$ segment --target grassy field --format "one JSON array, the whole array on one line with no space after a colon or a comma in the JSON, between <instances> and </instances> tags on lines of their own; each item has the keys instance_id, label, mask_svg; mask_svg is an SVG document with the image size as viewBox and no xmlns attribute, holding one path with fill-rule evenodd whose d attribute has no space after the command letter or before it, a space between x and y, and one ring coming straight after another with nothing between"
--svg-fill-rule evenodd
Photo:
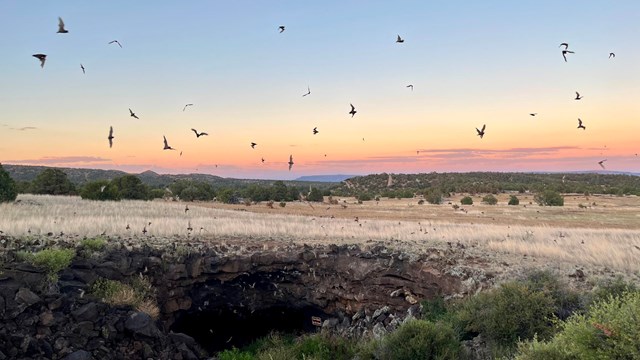
<instances>
[{"instance_id":1,"label":"grassy field","mask_svg":"<svg viewBox=\"0 0 640 360\"><path fill-rule=\"evenodd\" d=\"M380 241L417 252L430 248L464 248L480 256L494 257L501 256L513 263L524 257L559 263L568 266L604 267L629 274L640 274L640 197L566 196L564 207L543 207L529 204L533 195L520 196L521 206L506 206L508 195L500 195L498 205L481 205L479 196L474 198L475 205L455 210L447 202L459 204L459 197L448 198L443 205L418 204L418 199L386 199L359 204L352 198L341 199L338 205L299 202L289 203L283 208L276 203L273 209L263 203L249 206L212 203L189 203L189 211L185 212L186 203L159 201L148 202L138 201L104 202L88 201L75 197L19 195L20 202L0 205L0 230L11 236L35 236L47 234L84 237L106 236L139 239L152 238L175 242L259 241L267 248L271 242L334 243L338 244Z\"/></svg>"}]
</instances>

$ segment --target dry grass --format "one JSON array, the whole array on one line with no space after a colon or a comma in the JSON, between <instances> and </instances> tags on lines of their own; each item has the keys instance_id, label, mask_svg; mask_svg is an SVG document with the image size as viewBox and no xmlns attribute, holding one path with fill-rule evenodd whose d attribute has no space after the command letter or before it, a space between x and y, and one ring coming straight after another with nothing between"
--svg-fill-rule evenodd
<instances>
[{"instance_id":1,"label":"dry grass","mask_svg":"<svg viewBox=\"0 0 640 360\"><path fill-rule=\"evenodd\" d=\"M639 272L640 264L637 259L640 254L640 199L636 197L591 197L589 202L597 205L584 209L578 208L578 203L586 203L584 196L567 197L565 207L541 207L529 204L525 196L520 196L522 206L506 206L507 195L500 196L498 206L482 205L464 206L467 212L453 210L451 205L417 205L418 199L372 201L358 206L353 199L346 199L346 209L339 205L291 203L284 208L269 209L265 204L248 206L211 203L189 203L190 212L184 213L184 203L156 201L152 202L133 201L111 202L84 201L76 197L61 197L21 195L19 204L0 204L0 229L11 236L27 236L29 228L32 235L61 232L83 236L94 237L104 232L109 236L143 238L151 236L186 242L196 239L200 241L219 242L229 239L253 239L313 243L362 243L370 241L393 241L409 248L418 250L430 247L447 247L447 242L476 248L494 254L528 255L546 260L574 265L609 267L627 273ZM145 225L148 232L146 236L141 233ZM186 231L190 224L193 231Z\"/></svg>"}]
</instances>

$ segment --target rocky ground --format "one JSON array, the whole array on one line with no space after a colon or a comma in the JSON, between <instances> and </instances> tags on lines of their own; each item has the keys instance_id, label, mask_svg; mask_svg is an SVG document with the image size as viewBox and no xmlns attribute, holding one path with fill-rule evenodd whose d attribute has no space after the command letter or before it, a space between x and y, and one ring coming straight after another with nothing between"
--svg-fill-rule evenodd
<instances>
[{"instance_id":1,"label":"rocky ground","mask_svg":"<svg viewBox=\"0 0 640 360\"><path fill-rule=\"evenodd\" d=\"M271 309L293 309L302 314L306 322L300 328L311 328L311 316L320 317L322 329L347 336L381 335L396 328L404 319L420 312L420 300L437 297L454 298L473 294L502 280L517 278L530 269L550 269L560 273L575 287L590 287L590 278L616 275L608 269L588 269L548 264L532 258L495 256L462 244L449 243L440 248L405 248L401 242L376 242L349 245L299 244L288 241L257 239L224 239L193 238L177 247L165 239L143 238L110 238L104 251L81 251L74 236L50 236L26 239L1 236L0 303L0 359L209 359L208 349L243 345L242 331L219 323L208 324L210 333L190 331L185 321L220 313L250 323L254 314L268 314ZM111 306L91 294L90 287L98 278L125 281L138 276L147 277L152 285L160 313L157 320L128 306ZM77 254L70 266L59 273L57 281L52 282L43 270L18 259L17 250L35 251L52 246L77 248ZM180 323L180 329L191 334L172 331ZM191 329L205 329L202 324L194 324Z\"/></svg>"}]
</instances>

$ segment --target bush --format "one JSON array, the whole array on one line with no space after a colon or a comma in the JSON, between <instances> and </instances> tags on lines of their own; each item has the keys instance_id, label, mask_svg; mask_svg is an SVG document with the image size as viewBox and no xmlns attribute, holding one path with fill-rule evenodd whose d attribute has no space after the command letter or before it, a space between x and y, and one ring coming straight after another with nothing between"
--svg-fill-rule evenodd
<instances>
[{"instance_id":1,"label":"bush","mask_svg":"<svg viewBox=\"0 0 640 360\"><path fill-rule=\"evenodd\" d=\"M68 178L66 173L60 169L48 168L37 175L32 184L32 189L33 193L38 194L61 195L71 195L75 194L75 187Z\"/></svg>"},{"instance_id":2,"label":"bush","mask_svg":"<svg viewBox=\"0 0 640 360\"><path fill-rule=\"evenodd\" d=\"M443 198L442 193L441 193L437 191L433 191L426 195L425 198L430 204L441 204L443 200Z\"/></svg>"},{"instance_id":3,"label":"bush","mask_svg":"<svg viewBox=\"0 0 640 360\"><path fill-rule=\"evenodd\" d=\"M96 238L94 239L86 239L82 240L80 244L81 248L91 251L102 251L106 246L106 240L105 240L101 238Z\"/></svg>"},{"instance_id":4,"label":"bush","mask_svg":"<svg viewBox=\"0 0 640 360\"><path fill-rule=\"evenodd\" d=\"M357 195L356 199L361 202L366 201L370 201L374 198L368 193L361 193Z\"/></svg>"},{"instance_id":5,"label":"bush","mask_svg":"<svg viewBox=\"0 0 640 360\"><path fill-rule=\"evenodd\" d=\"M0 163L0 203L5 202L11 202L15 200L17 196L17 190L15 181L12 179L7 171L3 169L2 165Z\"/></svg>"},{"instance_id":6,"label":"bush","mask_svg":"<svg viewBox=\"0 0 640 360\"><path fill-rule=\"evenodd\" d=\"M586 306L586 299L578 293L570 289L567 284L556 275L550 271L535 271L529 274L525 283L530 290L548 294L553 298L554 304L554 315L560 319L565 319L577 311L582 311Z\"/></svg>"},{"instance_id":7,"label":"bush","mask_svg":"<svg viewBox=\"0 0 640 360\"><path fill-rule=\"evenodd\" d=\"M153 318L159 317L159 309L156 301L153 287L146 277L132 277L128 283L102 278L97 279L90 287L90 293L95 296L100 298L107 304L119 306L130 306L141 312L145 312Z\"/></svg>"},{"instance_id":8,"label":"bush","mask_svg":"<svg viewBox=\"0 0 640 360\"><path fill-rule=\"evenodd\" d=\"M625 281L622 277L619 276L614 279L607 281L602 281L598 284L594 290L591 295L591 303L597 303L597 302L609 299L611 296L616 297L622 296L624 293L637 291L638 287L634 284Z\"/></svg>"},{"instance_id":9,"label":"bush","mask_svg":"<svg viewBox=\"0 0 640 360\"><path fill-rule=\"evenodd\" d=\"M482 203L489 205L496 205L498 201L496 197L494 195L490 194L485 196L484 196L482 200Z\"/></svg>"},{"instance_id":10,"label":"bush","mask_svg":"<svg viewBox=\"0 0 640 360\"><path fill-rule=\"evenodd\" d=\"M142 183L141 179L134 175L125 175L120 177L115 178L111 181L110 185L115 187L117 190L119 198L125 199L140 200L148 200L148 193L149 189L148 186Z\"/></svg>"},{"instance_id":11,"label":"bush","mask_svg":"<svg viewBox=\"0 0 640 360\"><path fill-rule=\"evenodd\" d=\"M69 266L76 253L74 249L45 249L29 255L25 258L28 262L37 267L45 269L50 280L57 281L57 273Z\"/></svg>"},{"instance_id":12,"label":"bush","mask_svg":"<svg viewBox=\"0 0 640 360\"><path fill-rule=\"evenodd\" d=\"M489 343L497 346L497 350L504 349L509 350L514 347L519 339L533 339L535 334L544 339L548 339L553 333L551 322L555 308L554 299L546 292L533 290L525 284L516 282L503 283L499 288L480 293L461 304L458 315L465 326L466 331L482 334Z\"/></svg>"},{"instance_id":13,"label":"bush","mask_svg":"<svg viewBox=\"0 0 640 360\"><path fill-rule=\"evenodd\" d=\"M312 187L307 197L307 201L318 202L323 202L324 198L322 192L318 189L314 187L313 189Z\"/></svg>"},{"instance_id":14,"label":"bush","mask_svg":"<svg viewBox=\"0 0 640 360\"><path fill-rule=\"evenodd\" d=\"M461 344L453 329L448 325L441 322L437 323L421 320L412 320L403 324L395 331L386 336L379 345L378 354L377 358L394 360L435 359L459 359L462 352Z\"/></svg>"},{"instance_id":15,"label":"bush","mask_svg":"<svg viewBox=\"0 0 640 360\"><path fill-rule=\"evenodd\" d=\"M470 196L466 196L462 198L460 202L461 202L461 205L471 205L473 204L473 200Z\"/></svg>"},{"instance_id":16,"label":"bush","mask_svg":"<svg viewBox=\"0 0 640 360\"><path fill-rule=\"evenodd\" d=\"M520 344L517 359L600 359L640 359L640 327L638 323L638 314L640 314L640 292L634 291L625 293L618 297L610 296L606 301L600 301L590 308L587 314L579 314L571 317L561 324L561 331L548 343L533 342Z\"/></svg>"},{"instance_id":17,"label":"bush","mask_svg":"<svg viewBox=\"0 0 640 360\"><path fill-rule=\"evenodd\" d=\"M516 206L519 205L519 200L516 195L511 195L508 202L508 205Z\"/></svg>"},{"instance_id":18,"label":"bush","mask_svg":"<svg viewBox=\"0 0 640 360\"><path fill-rule=\"evenodd\" d=\"M82 199L93 200L120 200L120 196L117 187L113 185L108 181L104 180L100 180L98 181L90 182L85 184L80 191L80 195Z\"/></svg>"},{"instance_id":19,"label":"bush","mask_svg":"<svg viewBox=\"0 0 640 360\"><path fill-rule=\"evenodd\" d=\"M559 193L553 190L547 190L534 196L534 201L540 205L545 206L564 206L564 197Z\"/></svg>"}]
</instances>

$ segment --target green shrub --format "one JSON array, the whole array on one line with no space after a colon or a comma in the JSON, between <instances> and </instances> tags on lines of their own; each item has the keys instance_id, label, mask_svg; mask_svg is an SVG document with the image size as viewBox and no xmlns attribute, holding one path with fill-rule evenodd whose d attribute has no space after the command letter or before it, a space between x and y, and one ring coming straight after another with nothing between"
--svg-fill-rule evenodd
<instances>
[{"instance_id":1,"label":"green shrub","mask_svg":"<svg viewBox=\"0 0 640 360\"><path fill-rule=\"evenodd\" d=\"M33 265L45 269L49 277L53 280L57 279L57 273L69 266L76 253L74 249L45 249L38 252L34 253L27 257L27 261Z\"/></svg>"},{"instance_id":2,"label":"green shrub","mask_svg":"<svg viewBox=\"0 0 640 360\"><path fill-rule=\"evenodd\" d=\"M538 341L536 336L531 342L522 342L518 344L518 353L515 359L520 360L581 360L575 356L573 356L566 351L559 347L557 343L553 343Z\"/></svg>"},{"instance_id":3,"label":"green shrub","mask_svg":"<svg viewBox=\"0 0 640 360\"><path fill-rule=\"evenodd\" d=\"M485 196L484 196L482 200L482 203L490 205L496 205L498 201L496 197L494 195L490 194Z\"/></svg>"},{"instance_id":4,"label":"green shrub","mask_svg":"<svg viewBox=\"0 0 640 360\"><path fill-rule=\"evenodd\" d=\"M459 359L462 353L462 346L457 336L452 328L447 324L441 322L435 323L422 320L412 320L403 324L395 331L389 334L380 342L378 350L378 358L383 359L395 360L434 359Z\"/></svg>"},{"instance_id":5,"label":"green shrub","mask_svg":"<svg viewBox=\"0 0 640 360\"><path fill-rule=\"evenodd\" d=\"M438 191L433 191L427 194L426 193L425 199L431 204L441 204L443 200L443 194Z\"/></svg>"},{"instance_id":6,"label":"green shrub","mask_svg":"<svg viewBox=\"0 0 640 360\"><path fill-rule=\"evenodd\" d=\"M89 251L102 251L106 246L106 240L105 240L101 238L96 238L94 239L83 239L80 243L81 248L82 248Z\"/></svg>"},{"instance_id":7,"label":"green shrub","mask_svg":"<svg viewBox=\"0 0 640 360\"><path fill-rule=\"evenodd\" d=\"M554 302L554 315L563 320L576 312L584 310L586 306L587 299L575 291L571 290L566 282L560 280L558 276L550 271L535 271L529 274L525 283L530 290L545 293L551 296Z\"/></svg>"},{"instance_id":8,"label":"green shrub","mask_svg":"<svg viewBox=\"0 0 640 360\"><path fill-rule=\"evenodd\" d=\"M230 350L226 350L217 354L217 359L220 360L254 360L255 358L251 353L242 351L234 347L234 348Z\"/></svg>"},{"instance_id":9,"label":"green shrub","mask_svg":"<svg viewBox=\"0 0 640 360\"><path fill-rule=\"evenodd\" d=\"M421 311L422 319L425 320L434 322L441 319L447 312L447 309L443 297L437 297L429 300L423 300L421 303Z\"/></svg>"},{"instance_id":10,"label":"green shrub","mask_svg":"<svg viewBox=\"0 0 640 360\"><path fill-rule=\"evenodd\" d=\"M611 296L618 297L625 293L630 292L637 291L638 287L633 283L627 282L621 277L619 276L614 279L607 281L600 281L594 290L591 295L591 303L596 303L600 301L609 299Z\"/></svg>"},{"instance_id":11,"label":"green shrub","mask_svg":"<svg viewBox=\"0 0 640 360\"><path fill-rule=\"evenodd\" d=\"M318 189L314 187L310 189L310 191L306 198L307 201L319 202L323 202L324 198L322 192Z\"/></svg>"},{"instance_id":12,"label":"green shrub","mask_svg":"<svg viewBox=\"0 0 640 360\"><path fill-rule=\"evenodd\" d=\"M514 195L510 195L509 202L508 200L508 205L510 205L514 206L519 205L519 199Z\"/></svg>"},{"instance_id":13,"label":"green shrub","mask_svg":"<svg viewBox=\"0 0 640 360\"><path fill-rule=\"evenodd\" d=\"M470 196L466 196L462 198L460 202L461 202L461 205L471 205L473 204L473 200Z\"/></svg>"},{"instance_id":14,"label":"green shrub","mask_svg":"<svg viewBox=\"0 0 640 360\"><path fill-rule=\"evenodd\" d=\"M112 184L108 181L104 180L100 180L98 181L88 182L82 187L80 191L80 195L82 199L91 200L99 200L103 201L110 200L120 200L120 195L119 195L117 187Z\"/></svg>"},{"instance_id":15,"label":"green shrub","mask_svg":"<svg viewBox=\"0 0 640 360\"><path fill-rule=\"evenodd\" d=\"M160 312L155 299L155 291L147 277L137 276L131 278L128 283L102 278L97 279L90 287L90 293L95 296L102 299L106 304L121 306L130 306L135 308L139 311L145 312L153 318L157 318Z\"/></svg>"},{"instance_id":16,"label":"green shrub","mask_svg":"<svg viewBox=\"0 0 640 360\"><path fill-rule=\"evenodd\" d=\"M32 189L33 193L38 194L63 195L71 195L75 194L75 186L68 178L66 173L59 169L49 168L42 171L32 182Z\"/></svg>"},{"instance_id":17,"label":"green shrub","mask_svg":"<svg viewBox=\"0 0 640 360\"><path fill-rule=\"evenodd\" d=\"M359 201L369 201L373 199L373 197L368 193L361 193L357 195L356 199Z\"/></svg>"},{"instance_id":18,"label":"green shrub","mask_svg":"<svg viewBox=\"0 0 640 360\"><path fill-rule=\"evenodd\" d=\"M564 198L561 194L556 191L552 190L547 190L534 196L534 201L540 205L547 206L564 206Z\"/></svg>"},{"instance_id":19,"label":"green shrub","mask_svg":"<svg viewBox=\"0 0 640 360\"><path fill-rule=\"evenodd\" d=\"M626 292L618 297L610 296L607 300L598 302L591 307L587 314L579 314L571 317L561 324L561 331L548 343L541 344L536 342L520 344L517 359L542 359L544 355L553 354L555 359L640 359L640 327L638 319L640 312L640 291Z\"/></svg>"},{"instance_id":20,"label":"green shrub","mask_svg":"<svg viewBox=\"0 0 640 360\"><path fill-rule=\"evenodd\" d=\"M548 339L553 333L552 321L555 308L555 301L549 293L533 290L525 284L516 282L503 283L499 288L477 294L461 304L458 315L461 321L465 326L465 331L482 334L489 343L496 346L496 350L504 349L508 351L514 347L519 339L532 339L535 334L544 339Z\"/></svg>"}]
</instances>

